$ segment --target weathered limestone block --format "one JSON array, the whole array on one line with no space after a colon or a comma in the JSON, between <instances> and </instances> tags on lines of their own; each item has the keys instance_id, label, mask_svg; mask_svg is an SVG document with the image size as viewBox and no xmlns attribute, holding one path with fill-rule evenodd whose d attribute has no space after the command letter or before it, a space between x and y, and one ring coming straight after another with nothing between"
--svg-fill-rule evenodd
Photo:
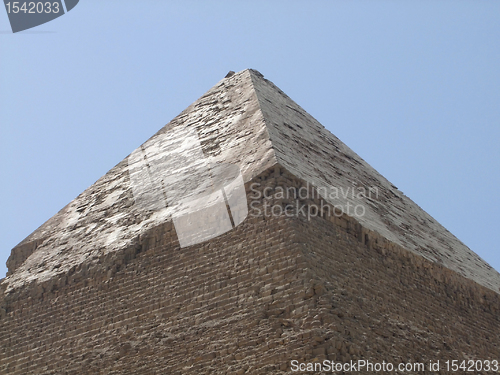
<instances>
[{"instance_id":1,"label":"weathered limestone block","mask_svg":"<svg viewBox=\"0 0 500 375\"><path fill-rule=\"evenodd\" d=\"M246 71L227 77L159 132L163 134L185 124L196 128L205 154L219 161L235 163L243 173L250 215L232 230L204 242L181 248L169 214L145 215L136 209L128 183L127 162L122 162L14 249L9 263L9 276L0 282L0 374L147 374L152 373L187 374L221 373L276 374L290 373L290 360L308 361L365 359L388 362L500 358L500 313L499 275L325 129L258 72ZM381 194L367 203L367 216L334 215L335 199L321 199L318 193L324 185L343 186L348 175L359 184L374 183ZM311 218L285 206L296 203L305 207L323 205ZM291 188L307 192L306 197L283 197L272 195ZM265 204L283 212L279 215L265 215ZM405 222L405 231L394 223Z\"/></svg>"}]
</instances>

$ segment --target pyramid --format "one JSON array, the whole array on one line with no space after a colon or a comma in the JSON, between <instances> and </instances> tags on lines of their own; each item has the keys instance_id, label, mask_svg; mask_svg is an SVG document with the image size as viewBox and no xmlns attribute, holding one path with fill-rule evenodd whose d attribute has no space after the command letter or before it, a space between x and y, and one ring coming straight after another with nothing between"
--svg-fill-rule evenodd
<instances>
[{"instance_id":1,"label":"pyramid","mask_svg":"<svg viewBox=\"0 0 500 375\"><path fill-rule=\"evenodd\" d=\"M256 70L246 70L226 77L13 249L7 262L8 274L0 283L0 374L109 374L292 373L312 366L318 372L330 372L327 366L365 363L357 372L374 373L368 364L415 364L414 373L436 373L430 364L440 360L439 370L446 371L445 360L493 360L499 357L500 311L500 274L414 203Z\"/></svg>"}]
</instances>

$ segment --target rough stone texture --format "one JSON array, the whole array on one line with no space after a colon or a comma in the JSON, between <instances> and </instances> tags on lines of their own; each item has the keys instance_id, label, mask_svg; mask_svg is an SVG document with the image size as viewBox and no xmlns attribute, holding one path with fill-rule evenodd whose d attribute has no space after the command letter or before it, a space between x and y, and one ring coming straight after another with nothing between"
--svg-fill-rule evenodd
<instances>
[{"instance_id":1,"label":"rough stone texture","mask_svg":"<svg viewBox=\"0 0 500 375\"><path fill-rule=\"evenodd\" d=\"M497 292L500 292L500 274L388 181L274 85L257 74L252 74L254 85L278 163L296 176L318 187L332 186L343 187L353 186L366 188L374 186L378 188L379 194L378 199L365 199L366 214L358 219L363 226L379 233L389 240L432 261L437 262ZM348 194L345 198L340 196L338 200L345 205L348 200L354 205L357 201ZM326 197L324 199L335 205L335 202Z\"/></svg>"},{"instance_id":2,"label":"rough stone texture","mask_svg":"<svg viewBox=\"0 0 500 375\"><path fill-rule=\"evenodd\" d=\"M318 187L378 187L378 198L365 200L366 215L359 218L360 223L391 241L432 261L437 262L497 292L500 290L500 274L495 270L396 188L275 86L256 71L245 70L221 81L157 133L166 133L179 126L195 127L200 138L205 155L210 157L213 163L228 162L239 165L246 183L267 168L279 164L296 176ZM129 183L127 160L124 160L14 248L7 263L9 270L8 277L3 281L8 291L33 280L42 281L63 273L89 259L96 259L102 254L129 246L137 236L168 219L171 215L168 208L146 217L135 207ZM340 197L335 202L325 197L332 204L356 203L350 196Z\"/></svg>"},{"instance_id":3,"label":"rough stone texture","mask_svg":"<svg viewBox=\"0 0 500 375\"><path fill-rule=\"evenodd\" d=\"M397 363L473 359L494 359L500 356L498 337L500 333L500 295L440 265L424 259L365 229L349 216L314 217L309 221L301 215L289 217L251 216L235 229L207 242L180 250L172 224L167 222L149 231L131 248L106 254L95 263L84 263L56 282L52 279L6 295L2 303L6 311L0 319L0 373L7 374L270 374L290 374L290 360L305 362L328 359L343 362L360 359ZM271 168L252 180L261 182L260 188L306 185L284 170ZM261 200L254 207L263 209ZM301 204L315 203L304 199ZM286 201L270 201L285 205Z\"/></svg>"},{"instance_id":4,"label":"rough stone texture","mask_svg":"<svg viewBox=\"0 0 500 375\"><path fill-rule=\"evenodd\" d=\"M69 271L73 267L92 259L97 260L102 254L120 249L128 246L141 234L170 218L171 214L168 208L148 216L143 215L134 204L134 200L129 182L128 161L125 159L14 248L7 262L9 271L7 277L3 282L8 290L14 289L35 280L42 281ZM220 82L157 133L166 133L179 126L196 127L205 155L210 157L213 163L224 161L238 165L246 181L277 162L252 84L250 71L245 71Z\"/></svg>"},{"instance_id":5,"label":"rough stone texture","mask_svg":"<svg viewBox=\"0 0 500 375\"><path fill-rule=\"evenodd\" d=\"M8 262L9 276L0 282L0 374L113 374L290 373L290 360L309 361L327 359L346 362L352 359L398 362L458 359L499 359L500 276L492 269L257 72L246 70L224 79L159 132L186 125L196 127L205 153L214 162L235 162L243 172L251 211L247 219L233 230L207 242L181 249L167 208L147 217L136 209L128 182L127 160L120 163L14 249ZM288 204L321 205L315 186L348 186L353 183L363 186L379 186L380 196L367 202L367 216L360 218L324 214L338 201L328 200L320 215L308 219L301 214L273 216L264 214L264 205L273 204L285 209ZM308 198L296 200L283 198L255 198L255 190L276 193L280 188L308 188Z\"/></svg>"}]
</instances>

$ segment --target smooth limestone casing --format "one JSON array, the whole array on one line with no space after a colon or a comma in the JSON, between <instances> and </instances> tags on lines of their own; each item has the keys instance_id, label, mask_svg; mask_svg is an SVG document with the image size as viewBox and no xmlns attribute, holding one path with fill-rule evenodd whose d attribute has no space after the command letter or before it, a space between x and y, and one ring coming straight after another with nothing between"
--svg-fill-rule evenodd
<instances>
[{"instance_id":1,"label":"smooth limestone casing","mask_svg":"<svg viewBox=\"0 0 500 375\"><path fill-rule=\"evenodd\" d=\"M318 187L377 187L379 194L378 199L365 199L366 214L358 219L363 226L378 233L389 240L425 258L443 265L497 292L500 290L500 274L407 197L270 82L255 70L245 70L221 81L157 133L163 134L177 126L196 127L205 155L211 157L213 162L233 163L240 167L245 182L273 165L281 165L296 176ZM32 281L42 281L66 272L85 261L96 259L102 254L128 246L136 237L170 217L168 208L146 217L135 207L128 176L128 165L125 159L13 249L7 264L9 269L8 277L2 282L9 291ZM325 199L331 203L358 203L349 196L335 201ZM173 195L178 196L183 193L176 191Z\"/></svg>"},{"instance_id":2,"label":"smooth limestone casing","mask_svg":"<svg viewBox=\"0 0 500 375\"><path fill-rule=\"evenodd\" d=\"M136 209L128 181L127 160L120 163L14 249L8 262L9 276L0 283L0 373L12 374L181 373L282 373L289 370L289 360L369 358L384 360L498 357L499 274L442 227L256 71L247 70L223 80L161 130L160 134L180 125L196 126L205 154L217 161L238 164L248 188L255 181L264 186L353 186L379 186L380 197L367 203L366 217L314 218L309 222L302 217L248 217L238 228L207 242L180 250L168 209L148 217Z\"/></svg>"},{"instance_id":3,"label":"smooth limestone casing","mask_svg":"<svg viewBox=\"0 0 500 375\"><path fill-rule=\"evenodd\" d=\"M14 248L7 262L9 271L8 276L3 282L7 290L15 289L33 281L45 281L57 275L66 273L73 267L90 260L96 261L102 254L126 247L138 236L171 217L171 213L168 208L147 216L135 205L129 178L128 163L126 158ZM253 87L249 70L228 79L224 79L163 128L156 134L168 134L170 130L178 126L196 127L205 154L210 155L212 162L229 162L239 166L246 181L276 163L272 147ZM182 192L173 192L172 196L179 196ZM180 188L189 191L189 185Z\"/></svg>"},{"instance_id":4,"label":"smooth limestone casing","mask_svg":"<svg viewBox=\"0 0 500 375\"><path fill-rule=\"evenodd\" d=\"M497 292L500 292L500 274L393 185L292 100L271 82L255 73L251 75L278 163L296 176L318 187L332 186L339 187L377 187L379 194L378 198L362 200L367 212L357 219L363 226L378 233L389 240L407 249L432 261L437 262ZM344 200L341 196L340 201L349 201L355 206L359 201L348 195ZM335 123L332 127L340 125Z\"/></svg>"}]
</instances>

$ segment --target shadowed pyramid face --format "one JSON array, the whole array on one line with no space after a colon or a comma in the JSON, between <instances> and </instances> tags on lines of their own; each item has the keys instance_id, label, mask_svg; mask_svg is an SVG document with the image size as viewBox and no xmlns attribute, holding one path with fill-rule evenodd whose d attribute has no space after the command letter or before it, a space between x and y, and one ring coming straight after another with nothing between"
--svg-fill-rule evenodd
<instances>
[{"instance_id":1,"label":"shadowed pyramid face","mask_svg":"<svg viewBox=\"0 0 500 375\"><path fill-rule=\"evenodd\" d=\"M248 214L246 194L243 180L239 167L231 164L220 164L212 165L209 158L205 157L196 130L181 125L167 132L154 137L133 152L128 159L128 165L131 187L137 208L146 214L168 209L175 227L181 247L185 247L211 239L228 231L242 222Z\"/></svg>"},{"instance_id":2,"label":"shadowed pyramid face","mask_svg":"<svg viewBox=\"0 0 500 375\"><path fill-rule=\"evenodd\" d=\"M65 13L64 7L65 7L68 12L76 6L79 0L64 0L64 5L61 0L51 1L16 1L4 0L4 4L6 9L13 33L29 29L41 25L61 16Z\"/></svg>"},{"instance_id":3,"label":"shadowed pyramid face","mask_svg":"<svg viewBox=\"0 0 500 375\"><path fill-rule=\"evenodd\" d=\"M248 216L253 217L252 192L247 198L243 184L251 188L261 175L277 168L319 191L350 186L376 187L377 196L364 202L363 215L355 217L360 226L381 236L387 241L444 266L497 292L500 287L500 275L331 133L278 88L256 71L244 70L220 81L122 162L117 165L13 249L8 261L9 275L3 282L7 291L18 288L30 281L44 281L105 254L130 248L139 237L168 221L174 224L180 246L184 248L216 237L239 225ZM360 203L350 194L332 195L326 193L324 197L326 204L346 206Z\"/></svg>"}]
</instances>

